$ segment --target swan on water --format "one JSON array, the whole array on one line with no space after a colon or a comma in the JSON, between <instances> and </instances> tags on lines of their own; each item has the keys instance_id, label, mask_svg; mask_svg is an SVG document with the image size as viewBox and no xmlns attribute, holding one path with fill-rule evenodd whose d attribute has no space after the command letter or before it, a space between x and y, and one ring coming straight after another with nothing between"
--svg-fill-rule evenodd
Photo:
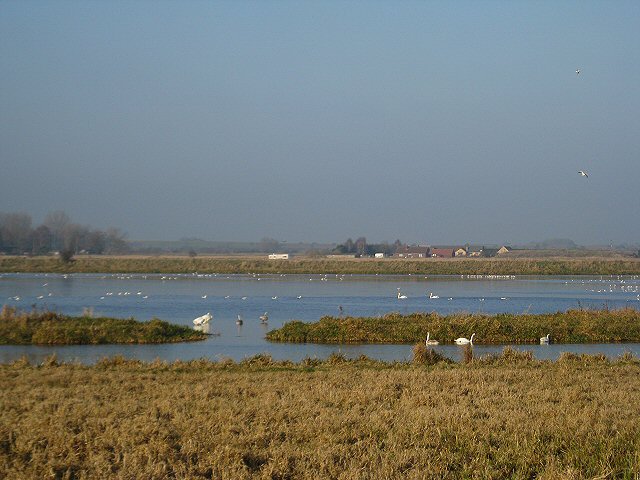
<instances>
[{"instance_id":1,"label":"swan on water","mask_svg":"<svg viewBox=\"0 0 640 480\"><path fill-rule=\"evenodd\" d=\"M434 295L431 291L429 294L429 298L432 299L438 299L441 298L437 295Z\"/></svg>"},{"instance_id":2,"label":"swan on water","mask_svg":"<svg viewBox=\"0 0 640 480\"><path fill-rule=\"evenodd\" d=\"M473 345L473 339L475 335L475 333L473 333L470 339L468 339L464 337L460 337L454 340L457 345L462 345L469 344Z\"/></svg>"},{"instance_id":3,"label":"swan on water","mask_svg":"<svg viewBox=\"0 0 640 480\"><path fill-rule=\"evenodd\" d=\"M396 289L398 290L397 294L397 298L400 299L404 299L409 298L406 295L402 294L399 287Z\"/></svg>"},{"instance_id":4,"label":"swan on water","mask_svg":"<svg viewBox=\"0 0 640 480\"><path fill-rule=\"evenodd\" d=\"M264 312L264 314L259 317L261 323L267 323L268 321L268 312Z\"/></svg>"},{"instance_id":5,"label":"swan on water","mask_svg":"<svg viewBox=\"0 0 640 480\"><path fill-rule=\"evenodd\" d=\"M208 323L213 317L210 313L205 314L205 315L198 317L193 320L193 324L196 325L203 325Z\"/></svg>"},{"instance_id":6,"label":"swan on water","mask_svg":"<svg viewBox=\"0 0 640 480\"><path fill-rule=\"evenodd\" d=\"M541 337L540 340L540 344L549 344L550 342L550 334L547 334L545 337Z\"/></svg>"},{"instance_id":7,"label":"swan on water","mask_svg":"<svg viewBox=\"0 0 640 480\"><path fill-rule=\"evenodd\" d=\"M434 345L438 345L440 343L436 340L430 340L430 334L431 333L427 332L427 336L425 341L425 345L428 346Z\"/></svg>"},{"instance_id":8,"label":"swan on water","mask_svg":"<svg viewBox=\"0 0 640 480\"><path fill-rule=\"evenodd\" d=\"M243 320L241 315L239 314L238 313L236 323L237 325L241 325L243 324Z\"/></svg>"}]
</instances>

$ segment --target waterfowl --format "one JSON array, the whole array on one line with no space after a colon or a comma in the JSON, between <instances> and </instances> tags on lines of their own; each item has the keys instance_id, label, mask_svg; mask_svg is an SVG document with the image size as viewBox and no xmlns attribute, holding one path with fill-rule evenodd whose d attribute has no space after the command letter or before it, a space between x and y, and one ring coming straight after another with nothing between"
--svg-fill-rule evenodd
<instances>
[{"instance_id":1,"label":"waterfowl","mask_svg":"<svg viewBox=\"0 0 640 480\"><path fill-rule=\"evenodd\" d=\"M425 345L428 346L434 345L438 345L440 343L436 340L430 340L430 334L431 333L427 332L427 336L425 341Z\"/></svg>"},{"instance_id":2,"label":"waterfowl","mask_svg":"<svg viewBox=\"0 0 640 480\"><path fill-rule=\"evenodd\" d=\"M469 344L473 345L473 339L475 335L475 333L473 333L470 339L463 337L456 338L454 342L459 345L462 345Z\"/></svg>"},{"instance_id":3,"label":"waterfowl","mask_svg":"<svg viewBox=\"0 0 640 480\"><path fill-rule=\"evenodd\" d=\"M545 337L541 337L540 340L540 344L549 344L550 342L550 334L547 334Z\"/></svg>"}]
</instances>

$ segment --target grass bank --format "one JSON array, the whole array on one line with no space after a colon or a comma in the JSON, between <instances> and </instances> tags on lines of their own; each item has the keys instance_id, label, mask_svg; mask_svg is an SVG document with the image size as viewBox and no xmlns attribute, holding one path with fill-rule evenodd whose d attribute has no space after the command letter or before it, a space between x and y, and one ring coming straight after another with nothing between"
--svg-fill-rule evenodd
<instances>
[{"instance_id":1,"label":"grass bank","mask_svg":"<svg viewBox=\"0 0 640 480\"><path fill-rule=\"evenodd\" d=\"M0 345L15 344L69 345L74 344L129 344L162 343L202 340L207 335L187 327L172 324L156 319L145 322L128 319L81 317L74 317L46 311L18 312L13 308L5 306L0 313Z\"/></svg>"},{"instance_id":2,"label":"grass bank","mask_svg":"<svg viewBox=\"0 0 640 480\"><path fill-rule=\"evenodd\" d=\"M600 357L567 357L552 363L509 357L460 365L386 364L368 360L347 361L337 355L324 362L308 360L301 363L275 362L263 355L239 363L198 361L141 363L113 357L90 367L73 364L58 365L54 358L37 367L24 361L0 366L0 478L86 478L301 479L322 478L363 479L484 478L488 479L631 478L640 473L640 362L628 356L612 362Z\"/></svg>"},{"instance_id":3,"label":"grass bank","mask_svg":"<svg viewBox=\"0 0 640 480\"><path fill-rule=\"evenodd\" d=\"M577 259L510 259L506 258L484 259L426 259L416 260L394 259L329 259L295 258L288 260L271 260L253 257L232 258L204 257L84 256L78 256L72 263L64 264L56 257L0 257L0 272L28 272L91 273L216 273L232 274L253 273L275 274L279 273L302 274L402 274L429 275L605 275L640 274L640 259L581 258Z\"/></svg>"},{"instance_id":4,"label":"grass bank","mask_svg":"<svg viewBox=\"0 0 640 480\"><path fill-rule=\"evenodd\" d=\"M451 343L458 337L469 337L475 332L474 343L487 344L516 344L539 343L540 337L550 334L552 343L589 343L640 342L640 311L630 308L613 310L574 310L545 314L512 314L506 313L493 315L470 313L458 313L450 315L440 315L436 313L417 313L406 315L391 313L381 317L352 317L340 318L327 316L314 323L295 321L288 322L280 328L267 333L266 338L271 341L288 342L329 343L411 343L423 341L429 331L430 338L444 344Z\"/></svg>"}]
</instances>

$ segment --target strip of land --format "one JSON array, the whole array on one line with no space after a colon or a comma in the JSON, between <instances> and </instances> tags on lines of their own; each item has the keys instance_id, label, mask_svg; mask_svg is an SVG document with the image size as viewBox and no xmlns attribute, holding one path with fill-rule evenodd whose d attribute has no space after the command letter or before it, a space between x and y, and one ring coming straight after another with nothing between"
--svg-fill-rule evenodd
<instances>
[{"instance_id":1,"label":"strip of land","mask_svg":"<svg viewBox=\"0 0 640 480\"><path fill-rule=\"evenodd\" d=\"M632 308L612 310L570 310L563 312L540 314L513 314L505 313L493 315L470 313L457 313L449 315L440 315L436 312L407 314L391 313L381 317L350 317L342 318L327 316L314 323L298 321L287 322L281 328L267 332L267 340L283 342L339 344L350 343L407 344L424 341L428 331L431 339L446 344L454 343L454 339L461 337L469 338L475 333L474 344L524 344L539 343L540 338L549 334L552 343L595 343L640 342L640 312Z\"/></svg>"},{"instance_id":2,"label":"strip of land","mask_svg":"<svg viewBox=\"0 0 640 480\"><path fill-rule=\"evenodd\" d=\"M37 344L42 345L105 344L130 344L167 343L200 340L206 338L206 334L184 326L176 325L157 319L144 322L128 319L96 317L74 317L46 311L18 312L13 308L5 306L0 313L0 345L12 344L17 345Z\"/></svg>"},{"instance_id":3,"label":"strip of land","mask_svg":"<svg viewBox=\"0 0 640 480\"><path fill-rule=\"evenodd\" d=\"M73 261L65 263L55 256L32 257L2 256L0 260L0 272L53 273L195 273L245 274L249 273L274 274L400 274L427 275L640 275L640 259L579 258L523 259L511 258L471 259L333 259L304 257L287 260L268 260L263 257L172 257L150 256L76 256Z\"/></svg>"},{"instance_id":4,"label":"strip of land","mask_svg":"<svg viewBox=\"0 0 640 480\"><path fill-rule=\"evenodd\" d=\"M454 365L387 364L364 359L350 362L337 355L326 361L276 362L265 356L251 358L241 363L200 361L143 363L119 358L107 359L93 366L58 364L53 358L38 366L22 361L0 366L0 478L192 478L196 479L301 478L381 479L464 478L632 478L640 473L640 361L628 355L612 362L600 356L566 356L555 362L542 362L514 356Z\"/></svg>"}]
</instances>

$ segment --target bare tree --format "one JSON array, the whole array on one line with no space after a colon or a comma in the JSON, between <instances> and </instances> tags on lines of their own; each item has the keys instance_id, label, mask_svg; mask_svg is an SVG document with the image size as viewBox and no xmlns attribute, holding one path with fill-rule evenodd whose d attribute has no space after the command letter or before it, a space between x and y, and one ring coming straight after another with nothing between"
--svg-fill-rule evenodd
<instances>
[{"instance_id":1,"label":"bare tree","mask_svg":"<svg viewBox=\"0 0 640 480\"><path fill-rule=\"evenodd\" d=\"M64 247L64 232L68 225L71 224L71 219L63 210L57 210L47 214L43 222L43 224L50 230L52 237L52 248L59 251Z\"/></svg>"}]
</instances>

